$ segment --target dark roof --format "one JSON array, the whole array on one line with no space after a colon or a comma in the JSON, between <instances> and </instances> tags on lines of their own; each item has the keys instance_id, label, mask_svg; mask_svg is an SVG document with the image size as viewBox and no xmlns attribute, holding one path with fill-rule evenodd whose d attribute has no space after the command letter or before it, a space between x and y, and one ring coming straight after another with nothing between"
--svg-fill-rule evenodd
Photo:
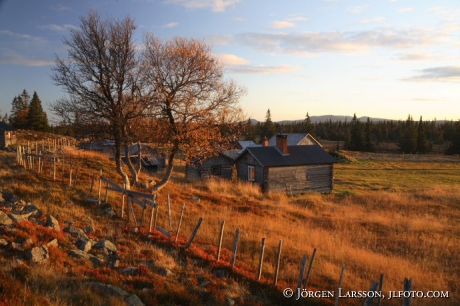
<instances>
[{"instance_id":1,"label":"dark roof","mask_svg":"<svg viewBox=\"0 0 460 306\"><path fill-rule=\"evenodd\" d=\"M18 130L14 127L10 126L3 122L0 122L0 130L7 131L15 131Z\"/></svg>"},{"instance_id":2,"label":"dark roof","mask_svg":"<svg viewBox=\"0 0 460 306\"><path fill-rule=\"evenodd\" d=\"M312 146L288 146L288 150L289 154L282 154L280 150L276 147L247 147L245 151L252 155L262 166L267 167L292 166L319 164L327 164L336 163L337 161L322 148L319 146L314 145ZM240 156L244 154L243 152Z\"/></svg>"},{"instance_id":3,"label":"dark roof","mask_svg":"<svg viewBox=\"0 0 460 306\"><path fill-rule=\"evenodd\" d=\"M304 139L308 139L307 143L308 142L313 144L312 145L316 144L321 146L321 145L313 136L308 133L284 133L282 134L287 136L287 140L288 146L290 146L299 145ZM277 135L273 135L269 140L268 145L271 146L276 146L276 139Z\"/></svg>"}]
</instances>

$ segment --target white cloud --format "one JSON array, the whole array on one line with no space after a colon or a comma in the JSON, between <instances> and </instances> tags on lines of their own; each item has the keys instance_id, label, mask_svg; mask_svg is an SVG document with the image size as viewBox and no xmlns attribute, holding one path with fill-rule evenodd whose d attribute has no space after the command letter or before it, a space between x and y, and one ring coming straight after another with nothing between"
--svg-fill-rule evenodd
<instances>
[{"instance_id":1,"label":"white cloud","mask_svg":"<svg viewBox=\"0 0 460 306\"><path fill-rule=\"evenodd\" d=\"M384 17L375 17L373 18L369 18L361 20L360 24L361 23L366 24L372 22L380 22L386 20L386 18Z\"/></svg>"},{"instance_id":2,"label":"white cloud","mask_svg":"<svg viewBox=\"0 0 460 306\"><path fill-rule=\"evenodd\" d=\"M49 30L58 32L62 32L71 29L78 29L78 27L69 24L59 25L54 24L50 24L48 25L40 26L41 29Z\"/></svg>"},{"instance_id":3,"label":"white cloud","mask_svg":"<svg viewBox=\"0 0 460 306\"><path fill-rule=\"evenodd\" d=\"M430 60L434 59L432 55L423 53L400 53L399 55L398 53L397 59L402 60L411 61L426 60Z\"/></svg>"},{"instance_id":4,"label":"white cloud","mask_svg":"<svg viewBox=\"0 0 460 306\"><path fill-rule=\"evenodd\" d=\"M404 79L405 81L424 82L447 82L460 83L460 66L445 66L441 67L437 67L427 68L419 71L418 75L408 78Z\"/></svg>"},{"instance_id":5,"label":"white cloud","mask_svg":"<svg viewBox=\"0 0 460 306\"><path fill-rule=\"evenodd\" d=\"M31 57L26 57L21 55L8 53L6 54L1 54L0 57L0 64L10 64L24 66L43 66L54 65L55 63L54 61L50 60L42 59Z\"/></svg>"},{"instance_id":6,"label":"white cloud","mask_svg":"<svg viewBox=\"0 0 460 306\"><path fill-rule=\"evenodd\" d=\"M262 65L258 66L240 66L229 69L234 73L239 74L279 74L288 73L293 71L302 69L302 67L300 66L285 65L277 66L269 66Z\"/></svg>"},{"instance_id":7,"label":"white cloud","mask_svg":"<svg viewBox=\"0 0 460 306\"><path fill-rule=\"evenodd\" d=\"M43 41L43 38L39 37L35 37L27 34L22 34L10 31L11 30L0 30L0 35L6 35L14 38L18 38L27 40L38 41Z\"/></svg>"},{"instance_id":8,"label":"white cloud","mask_svg":"<svg viewBox=\"0 0 460 306\"><path fill-rule=\"evenodd\" d=\"M245 65L249 65L250 63L249 61L243 58L237 56L233 54L221 54L223 55L218 55L217 57L220 62L226 66L232 66Z\"/></svg>"},{"instance_id":9,"label":"white cloud","mask_svg":"<svg viewBox=\"0 0 460 306\"><path fill-rule=\"evenodd\" d=\"M177 22L170 22L163 26L163 28L173 28L179 25L179 23Z\"/></svg>"},{"instance_id":10,"label":"white cloud","mask_svg":"<svg viewBox=\"0 0 460 306\"><path fill-rule=\"evenodd\" d=\"M414 8L412 7L406 7L398 9L398 12L401 13L414 11Z\"/></svg>"},{"instance_id":11,"label":"white cloud","mask_svg":"<svg viewBox=\"0 0 460 306\"><path fill-rule=\"evenodd\" d=\"M417 46L430 45L441 42L450 36L452 30L444 28L439 29L435 29L416 27L405 29L397 29L387 26L367 31L352 31L344 32L340 31L324 32L314 32L310 31L306 32L290 33L244 33L235 36L235 40L241 44L249 46L258 51L270 53L285 53L307 55L322 52L331 52L362 53L374 48L386 48L403 49Z\"/></svg>"},{"instance_id":12,"label":"white cloud","mask_svg":"<svg viewBox=\"0 0 460 306\"><path fill-rule=\"evenodd\" d=\"M370 6L370 4L365 4L363 5L357 6L350 8L347 9L347 11L354 14L358 14L363 13L361 12L369 8Z\"/></svg>"},{"instance_id":13,"label":"white cloud","mask_svg":"<svg viewBox=\"0 0 460 306\"><path fill-rule=\"evenodd\" d=\"M287 21L283 21L278 20L274 21L269 25L269 28L274 29L282 29L291 28L295 27L295 24L291 22Z\"/></svg>"},{"instance_id":14,"label":"white cloud","mask_svg":"<svg viewBox=\"0 0 460 306\"><path fill-rule=\"evenodd\" d=\"M215 12L223 12L230 6L232 6L240 2L242 0L166 0L165 3L170 4L178 4L184 7L192 9L205 9L203 8L211 9Z\"/></svg>"}]
</instances>

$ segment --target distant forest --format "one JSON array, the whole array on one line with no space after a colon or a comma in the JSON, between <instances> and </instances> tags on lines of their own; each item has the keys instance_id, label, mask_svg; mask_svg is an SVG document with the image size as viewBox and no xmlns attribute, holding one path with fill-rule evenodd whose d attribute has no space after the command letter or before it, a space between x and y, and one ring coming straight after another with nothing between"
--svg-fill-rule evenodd
<instances>
[{"instance_id":1,"label":"distant forest","mask_svg":"<svg viewBox=\"0 0 460 306\"><path fill-rule=\"evenodd\" d=\"M286 123L280 123L272 122L270 110L266 114L265 122L258 122L254 124L251 120L247 121L245 140L251 140L259 144L264 137L269 138L277 133L309 133L319 140L337 141L337 149L372 152L385 150L383 144L395 144L398 151L413 154L418 153L422 154L431 153L460 154L460 121L423 121L422 117L416 122L410 114L406 120L395 121L391 120L373 121L368 118L365 122L358 120L356 113L350 121L335 121L331 119L323 122L312 122L308 113L303 121L298 121Z\"/></svg>"}]
</instances>

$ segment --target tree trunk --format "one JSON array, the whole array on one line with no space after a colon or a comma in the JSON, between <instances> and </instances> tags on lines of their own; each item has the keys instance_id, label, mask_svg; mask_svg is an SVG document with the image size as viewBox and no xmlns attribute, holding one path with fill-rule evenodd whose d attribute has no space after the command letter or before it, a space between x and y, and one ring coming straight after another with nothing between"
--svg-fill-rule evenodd
<instances>
[{"instance_id":1,"label":"tree trunk","mask_svg":"<svg viewBox=\"0 0 460 306\"><path fill-rule=\"evenodd\" d=\"M130 144L126 143L125 144L124 148L125 147L127 163L129 169L131 174L131 185L134 186L138 181L138 180L142 165L141 162L141 148L140 143L136 144L138 145L138 161L136 167L135 167L131 161L130 150Z\"/></svg>"},{"instance_id":2,"label":"tree trunk","mask_svg":"<svg viewBox=\"0 0 460 306\"><path fill-rule=\"evenodd\" d=\"M115 157L116 167L117 173L121 176L127 190L131 190L131 186L128 175L125 173L122 167L122 153L121 155L122 150L122 146L120 141L119 140L115 140Z\"/></svg>"},{"instance_id":3,"label":"tree trunk","mask_svg":"<svg viewBox=\"0 0 460 306\"><path fill-rule=\"evenodd\" d=\"M166 173L162 180L153 186L152 191L154 193L158 192L161 189L166 185L169 181L170 180L174 165L174 160L176 155L178 151L178 147L174 147L169 155L168 160L168 164L166 169Z\"/></svg>"}]
</instances>

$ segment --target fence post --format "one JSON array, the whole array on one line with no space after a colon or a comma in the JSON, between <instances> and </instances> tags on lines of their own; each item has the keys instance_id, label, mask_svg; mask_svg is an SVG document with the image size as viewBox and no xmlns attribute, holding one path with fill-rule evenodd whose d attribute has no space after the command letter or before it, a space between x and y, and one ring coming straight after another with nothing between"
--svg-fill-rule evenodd
<instances>
[{"instance_id":1,"label":"fence post","mask_svg":"<svg viewBox=\"0 0 460 306\"><path fill-rule=\"evenodd\" d=\"M138 228L138 226L134 210L131 199L128 195L128 204L132 214L134 223L136 228Z\"/></svg>"},{"instance_id":2,"label":"fence post","mask_svg":"<svg viewBox=\"0 0 460 306\"><path fill-rule=\"evenodd\" d=\"M231 267L233 268L235 264L236 258L237 249L239 237L239 233L240 229L238 228L237 227L235 234L233 249L233 251L231 263Z\"/></svg>"},{"instance_id":3,"label":"fence post","mask_svg":"<svg viewBox=\"0 0 460 306\"><path fill-rule=\"evenodd\" d=\"M99 185L98 192L98 204L101 204L101 189L102 179L101 181L102 173L102 168L100 171Z\"/></svg>"},{"instance_id":4,"label":"fence post","mask_svg":"<svg viewBox=\"0 0 460 306\"><path fill-rule=\"evenodd\" d=\"M276 266L275 270L274 281L273 285L276 286L278 278L280 262L282 246L282 239L280 239L279 242L279 246L277 256Z\"/></svg>"},{"instance_id":5,"label":"fence post","mask_svg":"<svg viewBox=\"0 0 460 306\"><path fill-rule=\"evenodd\" d=\"M193 241L201 224L203 220L203 219L204 218L200 217L198 222L193 231L185 248L188 249Z\"/></svg>"},{"instance_id":6,"label":"fence post","mask_svg":"<svg viewBox=\"0 0 460 306\"><path fill-rule=\"evenodd\" d=\"M343 263L341 273L338 286L338 290L336 295L335 304L333 305L338 306L340 296L341 292L341 290L344 274L345 269L346 265L344 264Z\"/></svg>"},{"instance_id":7,"label":"fence post","mask_svg":"<svg viewBox=\"0 0 460 306\"><path fill-rule=\"evenodd\" d=\"M374 281L372 281L369 291L370 292L376 292L377 288L379 284L378 282ZM363 305L366 306L371 306L373 299L374 296L370 296L368 295Z\"/></svg>"},{"instance_id":8,"label":"fence post","mask_svg":"<svg viewBox=\"0 0 460 306\"><path fill-rule=\"evenodd\" d=\"M155 208L152 206L151 214L150 219L149 228L149 232L152 232L153 223L154 213Z\"/></svg>"},{"instance_id":9,"label":"fence post","mask_svg":"<svg viewBox=\"0 0 460 306\"><path fill-rule=\"evenodd\" d=\"M108 189L109 185L107 182L106 186L105 199L105 201L103 202L107 203L108 199Z\"/></svg>"},{"instance_id":10,"label":"fence post","mask_svg":"<svg viewBox=\"0 0 460 306\"><path fill-rule=\"evenodd\" d=\"M124 216L124 212L125 196L125 191L126 183L123 183L122 196L121 214L121 215L122 220ZM129 212L128 215L129 217Z\"/></svg>"},{"instance_id":11,"label":"fence post","mask_svg":"<svg viewBox=\"0 0 460 306\"><path fill-rule=\"evenodd\" d=\"M169 227L171 231L172 228L171 211L170 200L170 195L168 190L167 199L167 205L168 213Z\"/></svg>"},{"instance_id":12,"label":"fence post","mask_svg":"<svg viewBox=\"0 0 460 306\"><path fill-rule=\"evenodd\" d=\"M383 287L383 283L384 275L383 273L381 274L380 275L379 284L378 291L381 292L382 292ZM381 301L381 297L379 296L377 300L377 306L380 306Z\"/></svg>"},{"instance_id":13,"label":"fence post","mask_svg":"<svg viewBox=\"0 0 460 306\"><path fill-rule=\"evenodd\" d=\"M259 262L258 272L258 276L257 280L259 280L261 279L262 269L264 253L265 245L265 238L262 238L261 247L261 252Z\"/></svg>"},{"instance_id":14,"label":"fence post","mask_svg":"<svg viewBox=\"0 0 460 306\"><path fill-rule=\"evenodd\" d=\"M174 241L176 244L178 237L180 228L182 220L185 207L185 203L184 202L182 208L179 221L176 233L175 241Z\"/></svg>"},{"instance_id":15,"label":"fence post","mask_svg":"<svg viewBox=\"0 0 460 306\"><path fill-rule=\"evenodd\" d=\"M53 156L53 181L57 180L56 179L56 153L54 153Z\"/></svg>"},{"instance_id":16,"label":"fence post","mask_svg":"<svg viewBox=\"0 0 460 306\"><path fill-rule=\"evenodd\" d=\"M409 279L405 278L404 281L404 292L410 292L412 289L412 278ZM406 296L405 296L403 300L403 306L410 306L411 304L410 294Z\"/></svg>"},{"instance_id":17,"label":"fence post","mask_svg":"<svg viewBox=\"0 0 460 306\"><path fill-rule=\"evenodd\" d=\"M312 266L316 253L316 247L313 251L313 253L309 263L309 265L306 276L303 288L307 289L307 284L310 277Z\"/></svg>"},{"instance_id":18,"label":"fence post","mask_svg":"<svg viewBox=\"0 0 460 306\"><path fill-rule=\"evenodd\" d=\"M307 255L304 254L302 258L300 269L299 276L297 284L297 292L301 292L300 291L302 288L303 276L304 276L307 260Z\"/></svg>"},{"instance_id":19,"label":"fence post","mask_svg":"<svg viewBox=\"0 0 460 306\"><path fill-rule=\"evenodd\" d=\"M218 243L218 247L217 258L216 258L218 262L220 260L220 256L222 243L224 230L225 221L221 221L221 227Z\"/></svg>"},{"instance_id":20,"label":"fence post","mask_svg":"<svg viewBox=\"0 0 460 306\"><path fill-rule=\"evenodd\" d=\"M156 207L154 218L154 227L156 230L157 226L158 217L159 209L159 204L157 204Z\"/></svg>"}]
</instances>

